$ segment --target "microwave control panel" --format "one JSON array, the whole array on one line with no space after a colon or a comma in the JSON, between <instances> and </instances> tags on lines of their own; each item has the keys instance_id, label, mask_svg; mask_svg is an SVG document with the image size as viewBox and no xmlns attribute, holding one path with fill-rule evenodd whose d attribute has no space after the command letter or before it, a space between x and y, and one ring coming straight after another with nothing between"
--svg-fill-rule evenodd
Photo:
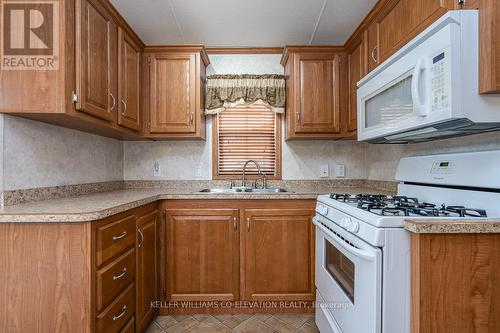
<instances>
[{"instance_id":1,"label":"microwave control panel","mask_svg":"<svg viewBox=\"0 0 500 333\"><path fill-rule=\"evenodd\" d=\"M449 51L444 50L431 57L430 76L431 90L430 88L431 107L432 111L435 111L448 108L450 101L450 94L449 90L450 86L450 65Z\"/></svg>"}]
</instances>

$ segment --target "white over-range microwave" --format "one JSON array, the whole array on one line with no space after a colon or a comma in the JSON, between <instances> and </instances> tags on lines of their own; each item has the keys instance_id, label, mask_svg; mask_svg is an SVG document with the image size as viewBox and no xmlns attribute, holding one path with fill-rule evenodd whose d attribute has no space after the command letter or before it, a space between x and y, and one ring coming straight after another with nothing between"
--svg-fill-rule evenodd
<instances>
[{"instance_id":1,"label":"white over-range microwave","mask_svg":"<svg viewBox=\"0 0 500 333\"><path fill-rule=\"evenodd\" d=\"M496 130L500 130L500 95L479 95L479 25L478 12L474 10L458 10L448 12L358 83L358 140L376 143L402 143L419 142Z\"/></svg>"}]
</instances>

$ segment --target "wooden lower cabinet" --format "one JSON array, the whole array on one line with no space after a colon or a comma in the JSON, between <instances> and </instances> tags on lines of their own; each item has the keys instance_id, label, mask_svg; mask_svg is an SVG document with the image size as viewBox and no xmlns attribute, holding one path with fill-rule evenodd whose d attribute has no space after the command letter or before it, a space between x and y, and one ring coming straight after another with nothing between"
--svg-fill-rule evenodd
<instances>
[{"instance_id":1,"label":"wooden lower cabinet","mask_svg":"<svg viewBox=\"0 0 500 333\"><path fill-rule=\"evenodd\" d=\"M411 292L411 333L445 333L500 332L500 234L412 234L411 242L411 267L412 271Z\"/></svg>"},{"instance_id":2,"label":"wooden lower cabinet","mask_svg":"<svg viewBox=\"0 0 500 333\"><path fill-rule=\"evenodd\" d=\"M149 326L157 312L155 308L151 308L151 302L159 299L158 272L158 237L157 228L158 214L157 203L153 203L132 210L121 213L99 221L93 222L93 247L95 251L94 269L96 273L95 305L95 333L105 332L106 333L121 332L126 329L131 319L134 319L133 331L144 332Z\"/></svg>"},{"instance_id":3,"label":"wooden lower cabinet","mask_svg":"<svg viewBox=\"0 0 500 333\"><path fill-rule=\"evenodd\" d=\"M145 305L146 300L157 299L155 284L158 274L156 258L158 244L156 226L157 202L95 221L63 223L0 223L0 309L0 332L32 332L49 333L60 332L83 333L110 333L144 331L156 313L142 306L136 310L136 304ZM135 232L135 223L144 235L142 243L136 243Z\"/></svg>"},{"instance_id":4,"label":"wooden lower cabinet","mask_svg":"<svg viewBox=\"0 0 500 333\"><path fill-rule=\"evenodd\" d=\"M239 298L239 255L238 209L201 209L191 208L167 210L166 258L167 272L167 299L172 300L184 300L195 301L212 300L231 301Z\"/></svg>"},{"instance_id":5,"label":"wooden lower cabinet","mask_svg":"<svg viewBox=\"0 0 500 333\"><path fill-rule=\"evenodd\" d=\"M159 299L159 287L157 274L158 270L158 247L158 211L154 210L136 219L136 241L135 245L136 261L136 332L143 332L148 328L156 313L155 308L151 308L151 302Z\"/></svg>"},{"instance_id":6,"label":"wooden lower cabinet","mask_svg":"<svg viewBox=\"0 0 500 333\"><path fill-rule=\"evenodd\" d=\"M284 300L288 301L303 300L315 300L314 285L314 242L312 218L315 210L305 209L286 208L282 209L244 209L245 225L243 230L245 265L244 264L245 279L244 300Z\"/></svg>"},{"instance_id":7,"label":"wooden lower cabinet","mask_svg":"<svg viewBox=\"0 0 500 333\"><path fill-rule=\"evenodd\" d=\"M167 301L262 301L266 300L287 301L314 301L314 242L312 218L314 214L315 200L166 200L160 206L166 213L166 255L164 260L163 285Z\"/></svg>"}]
</instances>

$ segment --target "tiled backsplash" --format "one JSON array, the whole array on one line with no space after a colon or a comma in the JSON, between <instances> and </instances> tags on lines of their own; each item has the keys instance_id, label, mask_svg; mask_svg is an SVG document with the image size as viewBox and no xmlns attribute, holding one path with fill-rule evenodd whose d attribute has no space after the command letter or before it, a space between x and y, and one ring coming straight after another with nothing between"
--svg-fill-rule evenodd
<instances>
[{"instance_id":1,"label":"tiled backsplash","mask_svg":"<svg viewBox=\"0 0 500 333\"><path fill-rule=\"evenodd\" d=\"M96 183L111 184L121 181L150 181L154 183L172 180L211 180L211 120L207 121L207 141L124 142L20 118L0 114L0 190L8 203L14 192L28 198L34 192L38 191L41 197L54 193L61 195L83 189L102 189L109 185L95 185ZM485 134L409 145L374 145L345 140L337 141L297 141L283 142L282 176L284 180L319 180L320 166L327 164L330 170L329 178L335 181L335 164L345 164L346 180L366 179L393 182L399 158L406 156L500 149L500 133ZM283 73L279 55L212 55L208 72L217 74L232 73ZM154 161L161 162L160 177L153 176ZM71 186L76 184L86 184L81 188Z\"/></svg>"},{"instance_id":2,"label":"tiled backsplash","mask_svg":"<svg viewBox=\"0 0 500 333\"><path fill-rule=\"evenodd\" d=\"M121 141L90 134L17 117L0 114L3 125L0 129L1 138L0 149L3 170L0 175L3 190L14 190L98 182L123 180L123 145Z\"/></svg>"}]
</instances>

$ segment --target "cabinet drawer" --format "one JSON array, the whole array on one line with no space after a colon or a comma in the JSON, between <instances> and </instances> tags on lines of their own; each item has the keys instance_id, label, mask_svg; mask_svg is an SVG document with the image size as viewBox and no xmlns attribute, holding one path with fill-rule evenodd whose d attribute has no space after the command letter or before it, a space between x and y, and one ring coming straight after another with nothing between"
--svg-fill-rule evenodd
<instances>
[{"instance_id":1,"label":"cabinet drawer","mask_svg":"<svg viewBox=\"0 0 500 333\"><path fill-rule=\"evenodd\" d=\"M96 325L96 333L112 333L119 332L133 315L134 313L134 285L133 283L124 291L106 308L97 316Z\"/></svg>"},{"instance_id":2,"label":"cabinet drawer","mask_svg":"<svg viewBox=\"0 0 500 333\"><path fill-rule=\"evenodd\" d=\"M128 323L126 325L120 332L121 333L134 333L135 331L135 321L133 316Z\"/></svg>"},{"instance_id":3,"label":"cabinet drawer","mask_svg":"<svg viewBox=\"0 0 500 333\"><path fill-rule=\"evenodd\" d=\"M135 217L132 215L97 228L96 243L96 262L97 266L100 266L107 261L123 251L124 250L134 244L135 238Z\"/></svg>"},{"instance_id":4,"label":"cabinet drawer","mask_svg":"<svg viewBox=\"0 0 500 333\"><path fill-rule=\"evenodd\" d=\"M99 311L113 300L125 287L131 283L135 275L135 250L133 248L114 260L97 272L97 294L96 292L97 311Z\"/></svg>"}]
</instances>

